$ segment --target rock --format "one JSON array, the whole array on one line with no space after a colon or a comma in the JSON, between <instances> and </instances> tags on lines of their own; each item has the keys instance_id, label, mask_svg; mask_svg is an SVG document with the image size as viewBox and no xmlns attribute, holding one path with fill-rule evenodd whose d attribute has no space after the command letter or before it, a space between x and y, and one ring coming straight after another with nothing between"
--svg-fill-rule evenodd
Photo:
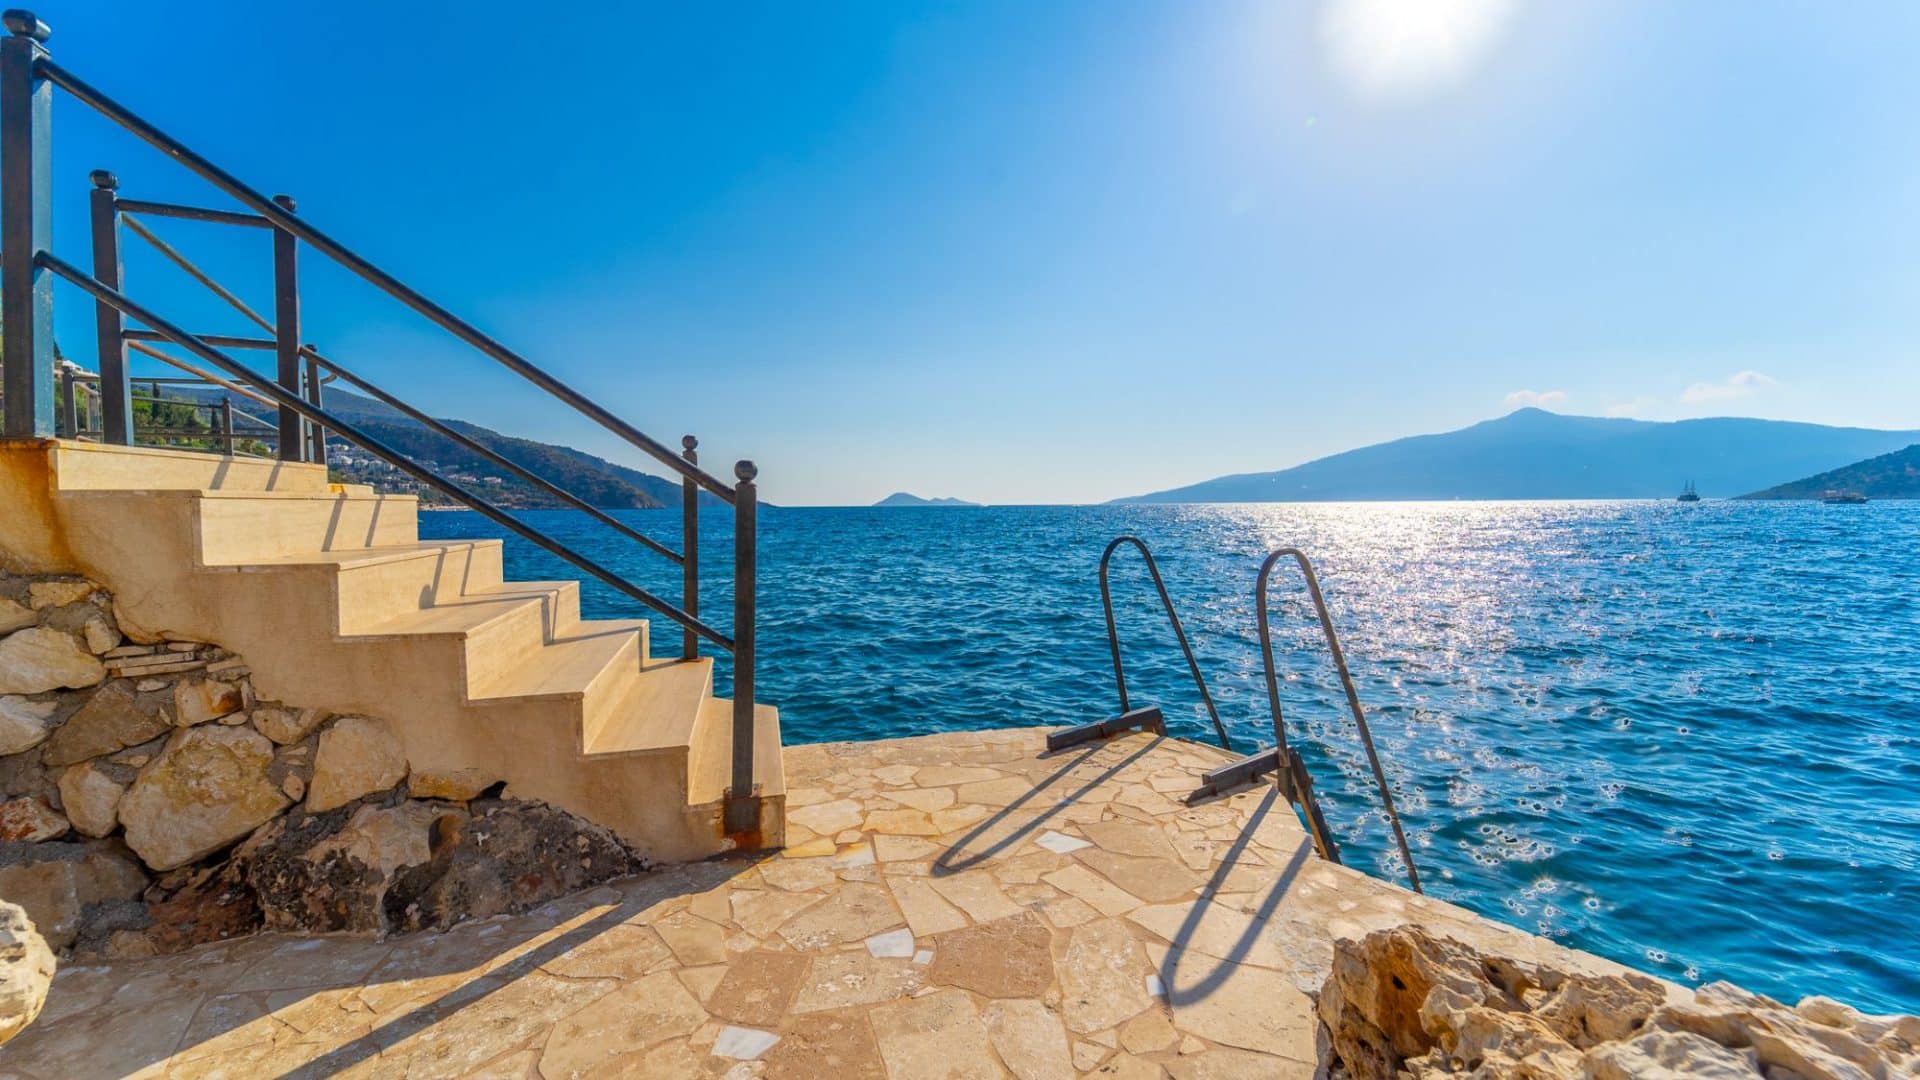
<instances>
[{"instance_id":1,"label":"rock","mask_svg":"<svg viewBox=\"0 0 1920 1080\"><path fill-rule=\"evenodd\" d=\"M38 933L24 909L13 903L0 900L0 1044L6 1043L34 1020L41 1012L55 969L54 957L43 937Z\"/></svg>"},{"instance_id":2,"label":"rock","mask_svg":"<svg viewBox=\"0 0 1920 1080\"><path fill-rule=\"evenodd\" d=\"M398 871L430 861L433 835L456 835L467 817L465 811L445 803L405 801L391 808L367 805L320 814L299 814L270 823L236 852L235 859L257 899L267 928L312 932L348 931L381 932L384 899Z\"/></svg>"},{"instance_id":3,"label":"rock","mask_svg":"<svg viewBox=\"0 0 1920 1080\"><path fill-rule=\"evenodd\" d=\"M135 774L131 768L98 761L88 761L68 767L61 775L58 784L62 804L75 829L87 836L104 837L117 828L119 804Z\"/></svg>"},{"instance_id":4,"label":"rock","mask_svg":"<svg viewBox=\"0 0 1920 1080\"><path fill-rule=\"evenodd\" d=\"M0 634L7 634L19 629L34 625L38 620L36 613L31 609L7 597L0 597Z\"/></svg>"},{"instance_id":5,"label":"rock","mask_svg":"<svg viewBox=\"0 0 1920 1080\"><path fill-rule=\"evenodd\" d=\"M64 948L74 940L82 926L83 916L89 907L109 901L133 899L147 888L147 876L119 843L112 841L89 841L82 843L0 844L0 896L25 908L30 919L54 949Z\"/></svg>"},{"instance_id":6,"label":"rock","mask_svg":"<svg viewBox=\"0 0 1920 1080\"><path fill-rule=\"evenodd\" d=\"M234 860L217 866L202 868L161 884L148 892L145 910L147 925L133 936L123 929L106 937L106 952L132 955L144 950L147 954L176 952L202 944L250 934L261 930L264 921L254 893Z\"/></svg>"},{"instance_id":7,"label":"rock","mask_svg":"<svg viewBox=\"0 0 1920 1080\"><path fill-rule=\"evenodd\" d=\"M56 580L35 582L29 585L29 603L35 611L60 607L85 600L95 592L94 584L84 580Z\"/></svg>"},{"instance_id":8,"label":"rock","mask_svg":"<svg viewBox=\"0 0 1920 1080\"><path fill-rule=\"evenodd\" d=\"M34 627L17 631L0 640L0 694L34 694L61 688L82 688L95 685L106 679L107 671L101 661L83 648L72 635L47 627Z\"/></svg>"},{"instance_id":9,"label":"rock","mask_svg":"<svg viewBox=\"0 0 1920 1080\"><path fill-rule=\"evenodd\" d=\"M175 734L159 757L145 768L120 802L119 817L125 827L127 844L155 870L166 870L193 862L249 834L290 805L286 797L266 776L274 755L271 742L247 727L204 726L185 729Z\"/></svg>"},{"instance_id":10,"label":"rock","mask_svg":"<svg viewBox=\"0 0 1920 1080\"><path fill-rule=\"evenodd\" d=\"M282 706L261 706L252 712L249 717L255 728L277 744L285 745L300 742L329 716L323 709L299 709Z\"/></svg>"},{"instance_id":11,"label":"rock","mask_svg":"<svg viewBox=\"0 0 1920 1080\"><path fill-rule=\"evenodd\" d=\"M1337 1059L1355 1080L1473 1075L1596 1080L1696 1077L1884 1077L1920 1074L1920 1017L1868 1017L1824 999L1807 999L1797 1010L1721 982L1703 986L1687 1001L1668 1003L1668 988L1637 972L1606 976L1558 971L1548 966L1488 955L1408 925L1336 942L1332 972L1320 993L1319 1008Z\"/></svg>"},{"instance_id":12,"label":"rock","mask_svg":"<svg viewBox=\"0 0 1920 1080\"><path fill-rule=\"evenodd\" d=\"M35 843L55 839L67 833L70 827L68 819L41 798L16 798L0 803L0 841L13 841Z\"/></svg>"},{"instance_id":13,"label":"rock","mask_svg":"<svg viewBox=\"0 0 1920 1080\"><path fill-rule=\"evenodd\" d=\"M430 844L434 854L427 864L400 871L385 897L385 923L390 931L411 931L428 927L445 928L464 919L515 911L609 879L637 872L645 867L609 831L544 804L484 798L471 804L471 819L456 828L436 828Z\"/></svg>"},{"instance_id":14,"label":"rock","mask_svg":"<svg viewBox=\"0 0 1920 1080\"><path fill-rule=\"evenodd\" d=\"M238 685L202 678L182 681L174 686L175 725L187 727L228 716L240 710L243 705L243 693Z\"/></svg>"},{"instance_id":15,"label":"rock","mask_svg":"<svg viewBox=\"0 0 1920 1080\"><path fill-rule=\"evenodd\" d=\"M288 775L281 782L281 788L290 800L297 802L304 798L306 790L306 781L298 775Z\"/></svg>"},{"instance_id":16,"label":"rock","mask_svg":"<svg viewBox=\"0 0 1920 1080\"><path fill-rule=\"evenodd\" d=\"M418 799L438 799L460 802L473 800L502 779L490 772L477 769L453 769L455 770L422 771L416 770L408 776L408 790L411 797Z\"/></svg>"},{"instance_id":17,"label":"rock","mask_svg":"<svg viewBox=\"0 0 1920 1080\"><path fill-rule=\"evenodd\" d=\"M37 701L18 695L0 696L0 757L23 752L41 744L49 735L53 726L52 718L59 706L58 700Z\"/></svg>"},{"instance_id":18,"label":"rock","mask_svg":"<svg viewBox=\"0 0 1920 1080\"><path fill-rule=\"evenodd\" d=\"M82 635L88 650L96 655L102 655L119 646L122 640L121 634L106 616L96 614L85 621L82 628Z\"/></svg>"},{"instance_id":19,"label":"rock","mask_svg":"<svg viewBox=\"0 0 1920 1080\"><path fill-rule=\"evenodd\" d=\"M22 797L35 797L51 803L58 798L54 776L44 766L38 753L28 752L0 758L0 800Z\"/></svg>"},{"instance_id":20,"label":"rock","mask_svg":"<svg viewBox=\"0 0 1920 1080\"><path fill-rule=\"evenodd\" d=\"M407 764L403 748L382 721L364 717L348 716L338 719L320 735L313 776L308 784L306 806L309 812L318 813L333 809L366 795L390 789L407 776Z\"/></svg>"},{"instance_id":21,"label":"rock","mask_svg":"<svg viewBox=\"0 0 1920 1080\"><path fill-rule=\"evenodd\" d=\"M81 708L55 730L43 751L46 765L57 767L112 753L150 741L167 732L171 726L170 720L160 709L138 699L125 681L115 681L95 692Z\"/></svg>"}]
</instances>

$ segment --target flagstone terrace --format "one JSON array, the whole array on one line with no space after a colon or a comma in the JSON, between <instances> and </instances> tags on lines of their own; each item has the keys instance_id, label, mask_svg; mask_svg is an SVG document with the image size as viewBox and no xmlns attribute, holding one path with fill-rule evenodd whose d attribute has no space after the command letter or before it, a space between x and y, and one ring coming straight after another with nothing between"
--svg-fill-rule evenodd
<instances>
[{"instance_id":1,"label":"flagstone terrace","mask_svg":"<svg viewBox=\"0 0 1920 1080\"><path fill-rule=\"evenodd\" d=\"M1409 921L1511 956L1548 959L1570 970L1616 973L1622 969L1317 858L1290 807L1265 785L1190 808L1179 799L1224 752L1143 732L1047 755L1039 728L788 748L789 846L778 854L675 865L515 916L383 941L265 935L166 957L64 968L38 1023L0 1051L0 1075L45 1079L118 1075L185 1077L320 1076L497 1077L659 1076L876 1077L1312 1077L1325 1057L1312 997L1327 974L1334 940Z\"/></svg>"}]
</instances>

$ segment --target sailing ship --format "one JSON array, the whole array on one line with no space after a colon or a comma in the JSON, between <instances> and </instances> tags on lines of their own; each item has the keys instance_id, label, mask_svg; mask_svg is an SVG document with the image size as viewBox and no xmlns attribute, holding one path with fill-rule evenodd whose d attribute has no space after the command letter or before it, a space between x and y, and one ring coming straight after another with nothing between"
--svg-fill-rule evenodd
<instances>
[{"instance_id":1,"label":"sailing ship","mask_svg":"<svg viewBox=\"0 0 1920 1080\"><path fill-rule=\"evenodd\" d=\"M1685 484L1683 490L1677 497L1677 502L1690 503L1700 501L1701 497L1697 492L1693 481L1689 480Z\"/></svg>"}]
</instances>

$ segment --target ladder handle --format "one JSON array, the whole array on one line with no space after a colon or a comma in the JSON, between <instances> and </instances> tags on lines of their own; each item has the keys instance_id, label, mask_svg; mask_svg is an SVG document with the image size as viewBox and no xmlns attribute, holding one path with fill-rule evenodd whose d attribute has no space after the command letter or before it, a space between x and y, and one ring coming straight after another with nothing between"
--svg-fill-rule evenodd
<instances>
[{"instance_id":1,"label":"ladder handle","mask_svg":"<svg viewBox=\"0 0 1920 1080\"><path fill-rule=\"evenodd\" d=\"M1272 551L1262 563L1256 586L1256 613L1267 687L1277 745L1284 755L1287 748L1277 684L1277 678L1268 617L1267 593L1272 569L1282 558L1293 557L1301 570L1354 719L1412 888L1416 892L1423 892L1417 871L1353 681L1335 631L1316 575L1306 555L1298 548L1286 547Z\"/></svg>"},{"instance_id":2,"label":"ladder handle","mask_svg":"<svg viewBox=\"0 0 1920 1080\"><path fill-rule=\"evenodd\" d=\"M1183 652L1189 669L1202 697L1221 745L1224 749L1233 750L1209 689L1151 552L1144 542L1132 535L1122 535L1110 542L1103 553L1099 566L1099 579L1108 638L1122 714L1131 711L1125 680L1109 583L1110 562L1117 549L1129 543L1141 553Z\"/></svg>"}]
</instances>

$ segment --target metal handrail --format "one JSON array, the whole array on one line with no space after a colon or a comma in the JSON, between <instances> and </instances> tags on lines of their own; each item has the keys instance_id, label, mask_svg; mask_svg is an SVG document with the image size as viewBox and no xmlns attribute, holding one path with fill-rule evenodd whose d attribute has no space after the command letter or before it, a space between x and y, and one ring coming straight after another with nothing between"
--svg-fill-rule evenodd
<instances>
[{"instance_id":1,"label":"metal handrail","mask_svg":"<svg viewBox=\"0 0 1920 1080\"><path fill-rule=\"evenodd\" d=\"M683 476L730 503L736 502L734 487L709 474L510 349L228 173L43 54L33 60L34 73L57 86L198 175L285 232L301 240L426 318Z\"/></svg>"},{"instance_id":2,"label":"metal handrail","mask_svg":"<svg viewBox=\"0 0 1920 1080\"><path fill-rule=\"evenodd\" d=\"M722 648L735 650L735 641L710 626L516 518L310 402L276 384L263 382L260 387L280 409L289 410L325 427L346 440L392 463L395 467L474 510ZM253 374L244 365L112 288L105 286L75 266L46 250L35 253L34 266L50 271L127 316L148 326L174 343L239 379Z\"/></svg>"},{"instance_id":3,"label":"metal handrail","mask_svg":"<svg viewBox=\"0 0 1920 1080\"><path fill-rule=\"evenodd\" d=\"M684 556L496 452L343 368L336 362L323 356L311 345L301 345L299 352L304 358L321 365L388 406L400 412L462 448L506 470L572 508L585 513L677 565L684 565ZM274 333L274 325L200 267L125 212L120 219L135 233L195 280L268 333ZM223 339L204 334L199 337L210 345L222 345ZM131 342L148 337L129 330L124 336ZM276 343L268 339L260 344L271 349Z\"/></svg>"},{"instance_id":4,"label":"metal handrail","mask_svg":"<svg viewBox=\"0 0 1920 1080\"><path fill-rule=\"evenodd\" d=\"M1131 535L1122 535L1111 541L1102 554L1099 567L1099 580L1111 654L1122 715L1131 710L1124 673L1109 583L1110 562L1113 555L1122 545L1131 544L1141 553L1201 695L1222 747L1232 752L1232 746L1209 689L1150 550L1144 542Z\"/></svg>"},{"instance_id":5,"label":"metal handrail","mask_svg":"<svg viewBox=\"0 0 1920 1080\"><path fill-rule=\"evenodd\" d=\"M1283 558L1292 557L1300 568L1343 688L1411 885L1415 892L1422 892L1418 873L1352 678L1315 573L1305 553L1298 548L1284 547L1271 552L1262 563L1256 583L1256 616L1277 748L1283 758L1289 754L1278 691L1278 683L1268 616L1268 588L1272 569Z\"/></svg>"}]
</instances>

